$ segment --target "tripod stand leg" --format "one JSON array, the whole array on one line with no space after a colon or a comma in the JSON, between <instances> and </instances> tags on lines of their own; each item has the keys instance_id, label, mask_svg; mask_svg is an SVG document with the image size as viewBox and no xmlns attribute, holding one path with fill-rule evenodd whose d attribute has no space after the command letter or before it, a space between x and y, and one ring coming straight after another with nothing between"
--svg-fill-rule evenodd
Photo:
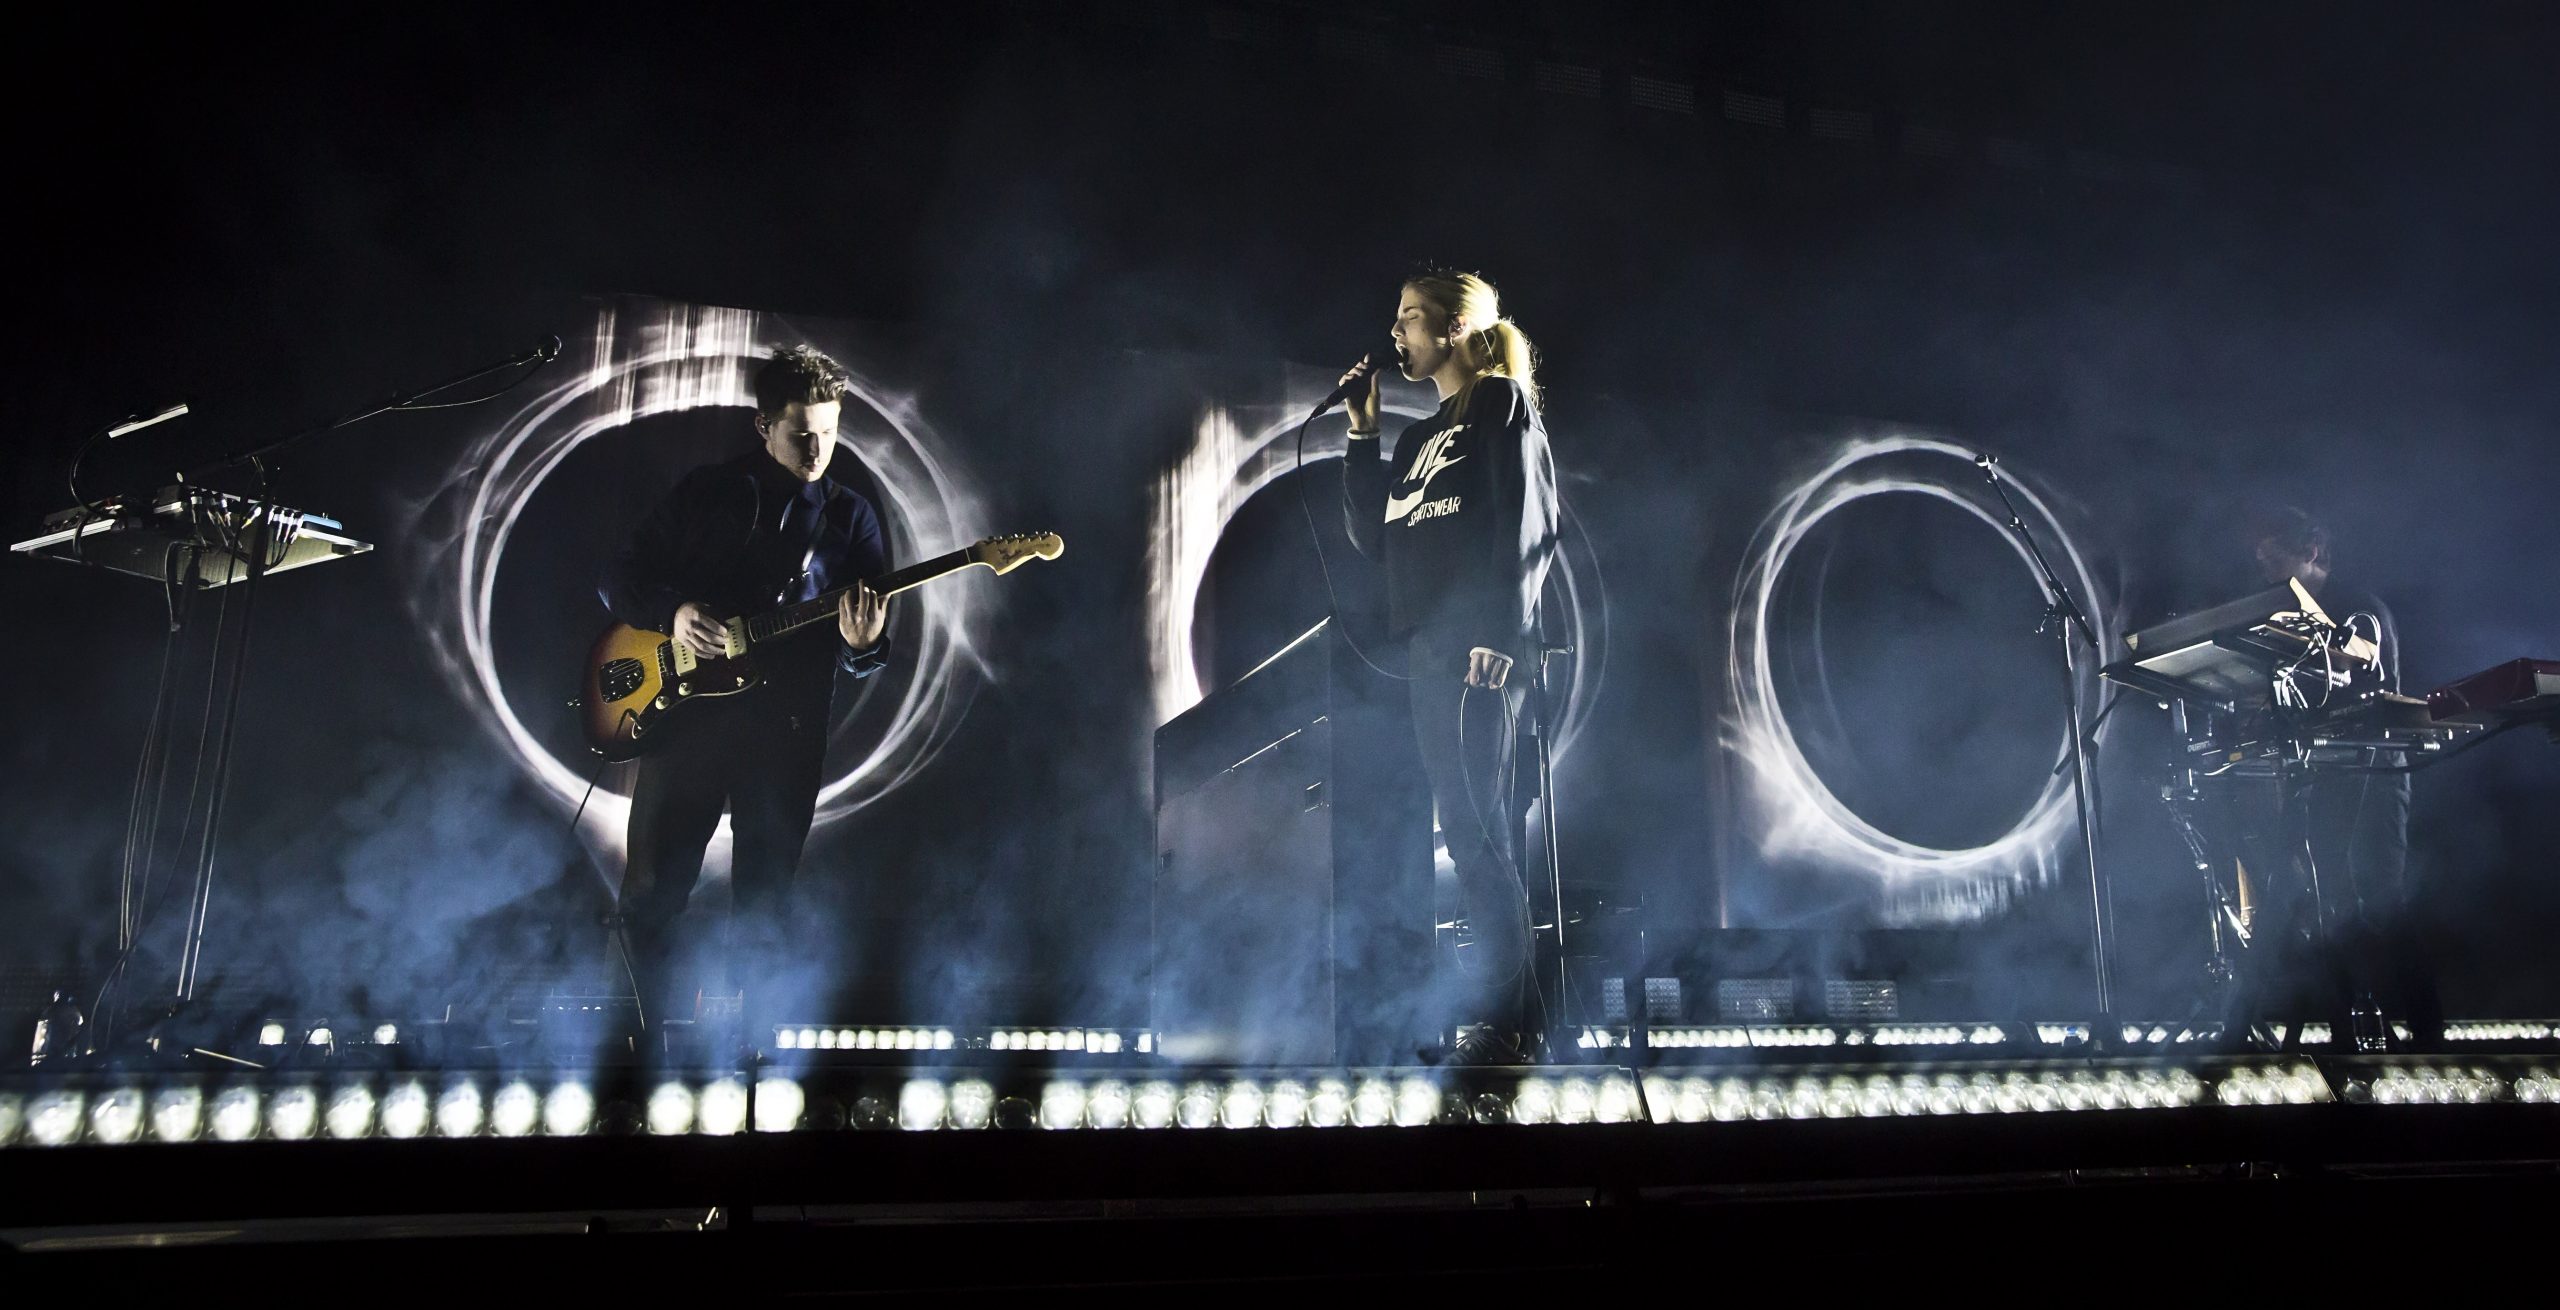
<instances>
[{"instance_id":1,"label":"tripod stand leg","mask_svg":"<svg viewBox=\"0 0 2560 1310\"><path fill-rule=\"evenodd\" d=\"M2104 876L2098 854L2085 733L2082 729L2081 701L2077 673L2076 630L2058 603L2048 617L2061 645L2074 794L2091 895L2092 965L2100 1041L2109 1043L2116 1039L2110 958L2112 917L2111 890Z\"/></svg>"},{"instance_id":2,"label":"tripod stand leg","mask_svg":"<svg viewBox=\"0 0 2560 1310\"><path fill-rule=\"evenodd\" d=\"M236 741L238 712L249 657L259 582L268 571L268 558L277 538L268 505L253 511L253 522L243 529L242 542L251 553L240 581L241 599L238 635L234 639L211 765L204 824L175 998L181 1003L192 1002L198 989L223 815L228 796L231 756ZM218 666L223 657L223 633L217 625L211 654Z\"/></svg>"},{"instance_id":3,"label":"tripod stand leg","mask_svg":"<svg viewBox=\"0 0 2560 1310\"><path fill-rule=\"evenodd\" d=\"M1535 777L1541 825L1541 846L1547 877L1547 899L1553 925L1545 955L1536 998L1542 1035L1551 1042L1555 1039L1558 1021L1566 1015L1566 915L1561 893L1560 850L1553 787L1553 761L1552 742L1554 719L1548 649L1539 650L1537 674L1530 687L1537 747Z\"/></svg>"}]
</instances>

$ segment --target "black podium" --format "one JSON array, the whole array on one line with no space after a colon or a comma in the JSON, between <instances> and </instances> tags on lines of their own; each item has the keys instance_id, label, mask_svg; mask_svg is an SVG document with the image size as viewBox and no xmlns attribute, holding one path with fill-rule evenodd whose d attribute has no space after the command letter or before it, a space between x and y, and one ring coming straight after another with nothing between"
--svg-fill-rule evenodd
<instances>
[{"instance_id":1,"label":"black podium","mask_svg":"<svg viewBox=\"0 0 2560 1310\"><path fill-rule=\"evenodd\" d=\"M1349 1065L1409 1062L1444 1020L1431 998L1435 968L1429 794L1416 756L1405 685L1369 669L1329 622L1315 626L1243 678L1156 730L1154 749L1158 867L1153 900L1152 1020L1161 1053L1177 1061L1223 1065Z\"/></svg>"}]
</instances>

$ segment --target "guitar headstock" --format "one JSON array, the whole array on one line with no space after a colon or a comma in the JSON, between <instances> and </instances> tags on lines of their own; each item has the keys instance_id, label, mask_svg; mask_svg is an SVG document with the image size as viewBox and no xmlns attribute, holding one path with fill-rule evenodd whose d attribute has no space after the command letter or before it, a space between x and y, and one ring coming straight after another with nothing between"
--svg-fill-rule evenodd
<instances>
[{"instance_id":1,"label":"guitar headstock","mask_svg":"<svg viewBox=\"0 0 2560 1310\"><path fill-rule=\"evenodd\" d=\"M1006 574L1031 559L1056 560L1063 552L1063 539L1054 532L1009 534L985 539L968 548L972 561L986 566L999 575Z\"/></svg>"}]
</instances>

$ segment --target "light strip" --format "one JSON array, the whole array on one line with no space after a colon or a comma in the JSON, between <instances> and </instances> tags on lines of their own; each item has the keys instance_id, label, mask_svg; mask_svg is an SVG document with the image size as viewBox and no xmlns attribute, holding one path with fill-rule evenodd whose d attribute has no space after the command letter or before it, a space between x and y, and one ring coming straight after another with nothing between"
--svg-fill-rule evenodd
<instances>
[{"instance_id":1,"label":"light strip","mask_svg":"<svg viewBox=\"0 0 2560 1310\"><path fill-rule=\"evenodd\" d=\"M844 1128L900 1127L912 1131L975 1131L1001 1127L1071 1130L1395 1128L1446 1125L1704 1124L1722 1122L2325 1105L2341 1100L2369 1106L2560 1105L2560 1064L2346 1061L2339 1088L2308 1058L2264 1058L2185 1065L2052 1062L1954 1067L1802 1067L1718 1073L1604 1068L1468 1075L1416 1070L1308 1072L1131 1079L1105 1074L1009 1085L972 1072L908 1076L900 1083L817 1087L776 1072L748 1081L735 1073L661 1080L633 1110L652 1136L712 1136ZM64 1086L32 1094L0 1091L0 1147L270 1141L567 1137L594 1134L606 1126L586 1085L563 1080L542 1093L522 1078L451 1076L434 1089L412 1077L318 1085L299 1075L263 1087L252 1083Z\"/></svg>"},{"instance_id":2,"label":"light strip","mask_svg":"<svg viewBox=\"0 0 2560 1310\"><path fill-rule=\"evenodd\" d=\"M2451 1042L2545 1041L2555 1036L2555 1025L2552 1021L2530 1020L2448 1022L2443 1029L2443 1040Z\"/></svg>"},{"instance_id":3,"label":"light strip","mask_svg":"<svg viewBox=\"0 0 2560 1310\"><path fill-rule=\"evenodd\" d=\"M2513 1080L2483 1067L2446 1064L2418 1063L2390 1065L2367 1079L2354 1080L2347 1088L2349 1099L2384 1105L2431 1105L2478 1104L2512 1099L2537 1103L2547 1102L2556 1088L2549 1070L2536 1068Z\"/></svg>"}]
</instances>

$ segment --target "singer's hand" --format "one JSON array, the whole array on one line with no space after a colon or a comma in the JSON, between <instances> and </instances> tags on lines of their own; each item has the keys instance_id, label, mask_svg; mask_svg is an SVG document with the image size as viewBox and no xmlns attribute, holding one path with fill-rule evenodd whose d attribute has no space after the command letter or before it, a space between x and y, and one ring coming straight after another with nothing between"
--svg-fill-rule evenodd
<instances>
[{"instance_id":1,"label":"singer's hand","mask_svg":"<svg viewBox=\"0 0 2560 1310\"><path fill-rule=\"evenodd\" d=\"M840 633L847 646L856 651L866 651L878 645L885 627L886 600L871 590L867 584L857 584L854 589L839 595L838 614Z\"/></svg>"},{"instance_id":2,"label":"singer's hand","mask_svg":"<svg viewBox=\"0 0 2560 1310\"><path fill-rule=\"evenodd\" d=\"M1379 428L1381 406L1376 371L1368 359L1364 358L1338 380L1338 385L1347 385L1365 376L1368 385L1353 390L1347 398L1346 405L1350 429L1360 432L1374 432Z\"/></svg>"},{"instance_id":3,"label":"singer's hand","mask_svg":"<svg viewBox=\"0 0 2560 1310\"><path fill-rule=\"evenodd\" d=\"M688 602L679 606L674 615L672 638L693 651L697 657L716 658L724 655L726 644L726 630L700 604Z\"/></svg>"},{"instance_id":4,"label":"singer's hand","mask_svg":"<svg viewBox=\"0 0 2560 1310\"><path fill-rule=\"evenodd\" d=\"M1471 651L1466 681L1472 686L1499 691L1505 686L1513 663L1510 657L1489 649L1480 647Z\"/></svg>"}]
</instances>

